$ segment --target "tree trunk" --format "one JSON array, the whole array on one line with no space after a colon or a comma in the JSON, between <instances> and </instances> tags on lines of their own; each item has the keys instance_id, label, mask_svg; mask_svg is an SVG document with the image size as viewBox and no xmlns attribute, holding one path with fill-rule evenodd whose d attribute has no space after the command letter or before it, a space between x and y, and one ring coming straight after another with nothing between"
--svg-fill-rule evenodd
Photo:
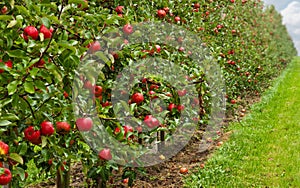
<instances>
[{"instance_id":1,"label":"tree trunk","mask_svg":"<svg viewBox=\"0 0 300 188\"><path fill-rule=\"evenodd\" d=\"M68 169L69 169L67 172L63 172L60 168L57 170L56 185L57 188L68 188L70 187L70 164L69 162L67 163L69 167Z\"/></svg>"}]
</instances>

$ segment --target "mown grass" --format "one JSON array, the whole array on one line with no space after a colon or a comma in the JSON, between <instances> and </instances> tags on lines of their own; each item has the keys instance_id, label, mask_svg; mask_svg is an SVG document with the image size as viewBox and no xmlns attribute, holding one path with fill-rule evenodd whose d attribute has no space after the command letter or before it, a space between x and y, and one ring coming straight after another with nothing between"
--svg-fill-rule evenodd
<instances>
[{"instance_id":1,"label":"mown grass","mask_svg":"<svg viewBox=\"0 0 300 188\"><path fill-rule=\"evenodd\" d=\"M274 86L267 91L264 95L261 102L252 106L250 114L240 123L232 123L228 128L233 132L229 140L212 155L207 161L204 169L199 169L199 171L189 176L185 181L185 187L231 187L229 188L237 187L241 188L248 187L278 187L282 188L289 187L300 187L300 59L298 56L288 67L280 77L274 82Z\"/></svg>"}]
</instances>

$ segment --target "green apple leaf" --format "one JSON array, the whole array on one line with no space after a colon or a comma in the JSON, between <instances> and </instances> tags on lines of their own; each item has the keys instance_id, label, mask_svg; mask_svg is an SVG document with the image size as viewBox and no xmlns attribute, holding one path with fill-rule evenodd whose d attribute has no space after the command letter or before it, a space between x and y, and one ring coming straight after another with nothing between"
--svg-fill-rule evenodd
<instances>
[{"instance_id":1,"label":"green apple leaf","mask_svg":"<svg viewBox=\"0 0 300 188\"><path fill-rule=\"evenodd\" d=\"M19 120L19 117L14 114L10 113L6 114L5 114L0 117L1 120L8 120L12 121Z\"/></svg>"},{"instance_id":2,"label":"green apple leaf","mask_svg":"<svg viewBox=\"0 0 300 188\"><path fill-rule=\"evenodd\" d=\"M31 94L34 94L35 92L34 85L33 87L33 82L25 82L24 87L25 91Z\"/></svg>"},{"instance_id":3,"label":"green apple leaf","mask_svg":"<svg viewBox=\"0 0 300 188\"><path fill-rule=\"evenodd\" d=\"M9 158L13 160L14 161L19 162L17 163L23 164L23 159L19 154L15 153L10 153L9 156Z\"/></svg>"},{"instance_id":4,"label":"green apple leaf","mask_svg":"<svg viewBox=\"0 0 300 188\"><path fill-rule=\"evenodd\" d=\"M25 51L17 49L18 50L15 50L7 51L7 53L10 57L25 58L27 57L27 55Z\"/></svg>"},{"instance_id":5,"label":"green apple leaf","mask_svg":"<svg viewBox=\"0 0 300 188\"><path fill-rule=\"evenodd\" d=\"M12 124L13 123L7 120L0 120L0 127L3 126L8 126Z\"/></svg>"},{"instance_id":6,"label":"green apple leaf","mask_svg":"<svg viewBox=\"0 0 300 188\"><path fill-rule=\"evenodd\" d=\"M15 26L17 24L17 20L13 20L8 24L7 28L11 28Z\"/></svg>"},{"instance_id":7,"label":"green apple leaf","mask_svg":"<svg viewBox=\"0 0 300 188\"><path fill-rule=\"evenodd\" d=\"M7 85L8 93L10 95L14 94L16 92L17 88L18 84L19 86L19 81L15 80L16 81L13 81Z\"/></svg>"},{"instance_id":8,"label":"green apple leaf","mask_svg":"<svg viewBox=\"0 0 300 188\"><path fill-rule=\"evenodd\" d=\"M0 20L4 21L11 20L14 18L10 15L0 15Z\"/></svg>"},{"instance_id":9,"label":"green apple leaf","mask_svg":"<svg viewBox=\"0 0 300 188\"><path fill-rule=\"evenodd\" d=\"M41 17L42 24L49 29L50 27L50 21L47 17L43 17L42 19Z\"/></svg>"}]
</instances>

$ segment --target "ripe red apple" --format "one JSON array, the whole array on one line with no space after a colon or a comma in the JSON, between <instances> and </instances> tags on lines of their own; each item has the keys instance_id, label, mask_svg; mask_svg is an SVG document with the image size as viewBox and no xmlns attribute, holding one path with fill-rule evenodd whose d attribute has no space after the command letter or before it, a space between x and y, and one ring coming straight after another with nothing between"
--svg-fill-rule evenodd
<instances>
[{"instance_id":1,"label":"ripe red apple","mask_svg":"<svg viewBox=\"0 0 300 188\"><path fill-rule=\"evenodd\" d=\"M126 178L121 181L125 184L128 184L129 180L129 178Z\"/></svg>"},{"instance_id":2,"label":"ripe red apple","mask_svg":"<svg viewBox=\"0 0 300 188\"><path fill-rule=\"evenodd\" d=\"M88 118L82 117L84 118L78 118L76 121L76 123L78 130L84 132L84 131L88 131L92 128L93 124L93 122L91 118L87 117Z\"/></svg>"},{"instance_id":3,"label":"ripe red apple","mask_svg":"<svg viewBox=\"0 0 300 188\"><path fill-rule=\"evenodd\" d=\"M67 133L70 132L71 127L69 123L67 122L56 122L56 128L57 132Z\"/></svg>"},{"instance_id":4,"label":"ripe red apple","mask_svg":"<svg viewBox=\"0 0 300 188\"><path fill-rule=\"evenodd\" d=\"M111 160L112 159L112 155L111 154L110 149L105 149L107 148L103 149L100 151L99 151L98 155L100 159L105 160Z\"/></svg>"},{"instance_id":5,"label":"ripe red apple","mask_svg":"<svg viewBox=\"0 0 300 188\"><path fill-rule=\"evenodd\" d=\"M154 95L156 94L154 91L150 90L149 93L151 99L154 99L159 97Z\"/></svg>"},{"instance_id":6,"label":"ripe red apple","mask_svg":"<svg viewBox=\"0 0 300 188\"><path fill-rule=\"evenodd\" d=\"M181 174L185 174L188 173L188 169L184 167L182 167L181 169L180 167L180 172Z\"/></svg>"},{"instance_id":7,"label":"ripe red apple","mask_svg":"<svg viewBox=\"0 0 300 188\"><path fill-rule=\"evenodd\" d=\"M114 131L115 136L116 135L120 133L121 131L122 130L118 127L116 127Z\"/></svg>"},{"instance_id":8,"label":"ripe red apple","mask_svg":"<svg viewBox=\"0 0 300 188\"><path fill-rule=\"evenodd\" d=\"M64 90L63 94L65 98L68 98L69 96L69 94L65 91Z\"/></svg>"},{"instance_id":9,"label":"ripe red apple","mask_svg":"<svg viewBox=\"0 0 300 188\"><path fill-rule=\"evenodd\" d=\"M1 9L1 13L4 14L6 14L8 10L7 6L3 6Z\"/></svg>"},{"instance_id":10,"label":"ripe red apple","mask_svg":"<svg viewBox=\"0 0 300 188\"><path fill-rule=\"evenodd\" d=\"M31 126L27 127L24 131L25 139L29 141L34 144L39 144L41 142L40 131L41 130L35 130L33 126Z\"/></svg>"},{"instance_id":11,"label":"ripe red apple","mask_svg":"<svg viewBox=\"0 0 300 188\"><path fill-rule=\"evenodd\" d=\"M12 68L13 66L13 62L11 60L7 60L9 61L4 62L5 66L9 68ZM0 73L3 73L5 71L2 69L0 69ZM2 61L2 59L0 59L0 64Z\"/></svg>"},{"instance_id":12,"label":"ripe red apple","mask_svg":"<svg viewBox=\"0 0 300 188\"><path fill-rule=\"evenodd\" d=\"M133 127L129 126L130 125L126 125L122 128L124 128L124 135L127 136L125 135L129 132L133 132Z\"/></svg>"},{"instance_id":13,"label":"ripe red apple","mask_svg":"<svg viewBox=\"0 0 300 188\"><path fill-rule=\"evenodd\" d=\"M47 136L51 136L54 132L55 130L52 123L48 121L45 121L41 123L41 134Z\"/></svg>"},{"instance_id":14,"label":"ripe red apple","mask_svg":"<svg viewBox=\"0 0 300 188\"><path fill-rule=\"evenodd\" d=\"M200 168L204 168L205 166L204 162L203 164L202 162L200 165Z\"/></svg>"},{"instance_id":15,"label":"ripe red apple","mask_svg":"<svg viewBox=\"0 0 300 188\"><path fill-rule=\"evenodd\" d=\"M179 16L177 16L174 18L175 22L179 22L181 20Z\"/></svg>"},{"instance_id":16,"label":"ripe red apple","mask_svg":"<svg viewBox=\"0 0 300 188\"><path fill-rule=\"evenodd\" d=\"M111 106L111 103L108 101L106 101L100 105L102 105L102 107L106 107Z\"/></svg>"},{"instance_id":17,"label":"ripe red apple","mask_svg":"<svg viewBox=\"0 0 300 188\"><path fill-rule=\"evenodd\" d=\"M178 90L177 92L179 97L180 96L181 97L186 95L187 93L186 89L182 89L184 90Z\"/></svg>"},{"instance_id":18,"label":"ripe red apple","mask_svg":"<svg viewBox=\"0 0 300 188\"><path fill-rule=\"evenodd\" d=\"M94 90L94 86L92 84L88 79L86 82L85 80L83 87L90 90Z\"/></svg>"},{"instance_id":19,"label":"ripe red apple","mask_svg":"<svg viewBox=\"0 0 300 188\"><path fill-rule=\"evenodd\" d=\"M50 38L52 37L52 33L46 26L42 25L41 25L40 29L40 33L43 33L45 39Z\"/></svg>"},{"instance_id":20,"label":"ripe red apple","mask_svg":"<svg viewBox=\"0 0 300 188\"><path fill-rule=\"evenodd\" d=\"M102 95L103 88L100 86L96 85L94 89L94 93L96 97L98 97Z\"/></svg>"},{"instance_id":21,"label":"ripe red apple","mask_svg":"<svg viewBox=\"0 0 300 188\"><path fill-rule=\"evenodd\" d=\"M183 111L185 107L183 106L185 105L179 105L178 104L177 109L179 112Z\"/></svg>"},{"instance_id":22,"label":"ripe red apple","mask_svg":"<svg viewBox=\"0 0 300 188\"><path fill-rule=\"evenodd\" d=\"M37 40L39 35L39 34L37 29L33 26L27 26L24 30L24 31L23 35L28 37L29 35L32 39Z\"/></svg>"},{"instance_id":23,"label":"ripe red apple","mask_svg":"<svg viewBox=\"0 0 300 188\"><path fill-rule=\"evenodd\" d=\"M221 141L220 140L217 144L217 146L219 146L223 145L223 142Z\"/></svg>"},{"instance_id":24,"label":"ripe red apple","mask_svg":"<svg viewBox=\"0 0 300 188\"><path fill-rule=\"evenodd\" d=\"M123 10L124 6L117 6L115 9L115 10L118 14L122 14L123 12Z\"/></svg>"},{"instance_id":25,"label":"ripe red apple","mask_svg":"<svg viewBox=\"0 0 300 188\"><path fill-rule=\"evenodd\" d=\"M12 175L9 169L8 168L4 168L4 172L1 174L0 175L0 185L6 185L10 183L12 179Z\"/></svg>"},{"instance_id":26,"label":"ripe red apple","mask_svg":"<svg viewBox=\"0 0 300 188\"><path fill-rule=\"evenodd\" d=\"M101 50L101 46L99 42L100 41L95 41L93 42L92 42L87 46L91 52L91 53L95 53L97 51Z\"/></svg>"},{"instance_id":27,"label":"ripe red apple","mask_svg":"<svg viewBox=\"0 0 300 188\"><path fill-rule=\"evenodd\" d=\"M155 84L151 84L151 86L149 88L150 90L159 89L159 86Z\"/></svg>"},{"instance_id":28,"label":"ripe red apple","mask_svg":"<svg viewBox=\"0 0 300 188\"><path fill-rule=\"evenodd\" d=\"M156 52L159 53L161 52L161 47L159 45L155 45Z\"/></svg>"},{"instance_id":29,"label":"ripe red apple","mask_svg":"<svg viewBox=\"0 0 300 188\"><path fill-rule=\"evenodd\" d=\"M0 155L7 155L9 151L9 147L5 142L1 141L0 142Z\"/></svg>"},{"instance_id":30,"label":"ripe red apple","mask_svg":"<svg viewBox=\"0 0 300 188\"><path fill-rule=\"evenodd\" d=\"M168 107L168 110L171 111L176 108L178 107L173 103L170 103Z\"/></svg>"},{"instance_id":31,"label":"ripe red apple","mask_svg":"<svg viewBox=\"0 0 300 188\"><path fill-rule=\"evenodd\" d=\"M184 47L180 47L178 50L179 52L183 52L185 50Z\"/></svg>"},{"instance_id":32,"label":"ripe red apple","mask_svg":"<svg viewBox=\"0 0 300 188\"><path fill-rule=\"evenodd\" d=\"M127 35L129 35L133 32L133 28L130 24L126 24L123 28L123 32Z\"/></svg>"},{"instance_id":33,"label":"ripe red apple","mask_svg":"<svg viewBox=\"0 0 300 188\"><path fill-rule=\"evenodd\" d=\"M200 8L200 4L199 3L195 3L194 6L195 10L196 9Z\"/></svg>"},{"instance_id":34,"label":"ripe red apple","mask_svg":"<svg viewBox=\"0 0 300 188\"><path fill-rule=\"evenodd\" d=\"M142 131L142 127L141 126L137 126L139 127L136 127L136 129L138 132L139 133L143 132Z\"/></svg>"},{"instance_id":35,"label":"ripe red apple","mask_svg":"<svg viewBox=\"0 0 300 188\"><path fill-rule=\"evenodd\" d=\"M160 125L160 122L155 118L151 115L146 115L144 119L144 123L150 128L152 128L156 127Z\"/></svg>"},{"instance_id":36,"label":"ripe red apple","mask_svg":"<svg viewBox=\"0 0 300 188\"><path fill-rule=\"evenodd\" d=\"M230 0L231 3L234 3L236 1L234 0Z\"/></svg>"},{"instance_id":37,"label":"ripe red apple","mask_svg":"<svg viewBox=\"0 0 300 188\"><path fill-rule=\"evenodd\" d=\"M231 104L235 104L236 102L233 98L231 101Z\"/></svg>"},{"instance_id":38,"label":"ripe red apple","mask_svg":"<svg viewBox=\"0 0 300 188\"><path fill-rule=\"evenodd\" d=\"M48 162L49 165L52 165L53 164L53 160L51 159L49 159Z\"/></svg>"},{"instance_id":39,"label":"ripe red apple","mask_svg":"<svg viewBox=\"0 0 300 188\"><path fill-rule=\"evenodd\" d=\"M163 9L167 14L169 11L169 7L164 7Z\"/></svg>"},{"instance_id":40,"label":"ripe red apple","mask_svg":"<svg viewBox=\"0 0 300 188\"><path fill-rule=\"evenodd\" d=\"M45 61L46 60L42 59L33 65L36 67L37 67L41 68L44 67Z\"/></svg>"},{"instance_id":41,"label":"ripe red apple","mask_svg":"<svg viewBox=\"0 0 300 188\"><path fill-rule=\"evenodd\" d=\"M143 102L144 101L144 97L142 93L136 93L134 94L133 94L131 99L133 103L139 104Z\"/></svg>"},{"instance_id":42,"label":"ripe red apple","mask_svg":"<svg viewBox=\"0 0 300 188\"><path fill-rule=\"evenodd\" d=\"M166 11L163 9L161 9L157 11L157 16L160 18L164 18L166 15Z\"/></svg>"}]
</instances>

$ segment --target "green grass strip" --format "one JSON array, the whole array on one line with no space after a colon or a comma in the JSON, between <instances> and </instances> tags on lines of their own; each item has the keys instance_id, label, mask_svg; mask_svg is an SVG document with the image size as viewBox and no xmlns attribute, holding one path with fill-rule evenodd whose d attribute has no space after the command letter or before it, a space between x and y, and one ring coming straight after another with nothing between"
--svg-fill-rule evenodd
<instances>
[{"instance_id":1,"label":"green grass strip","mask_svg":"<svg viewBox=\"0 0 300 188\"><path fill-rule=\"evenodd\" d=\"M225 142L223 146L216 150L208 160L204 168L186 178L185 183L185 187L211 187L232 188L236 187L240 188L251 187L278 187L282 188L289 187L300 187L300 58L298 57L293 61L279 78L275 82L274 86L267 91L262 98L262 101L252 106L251 110L251 114L247 115L241 123L232 123L228 128L233 132L229 140Z\"/></svg>"}]
</instances>

